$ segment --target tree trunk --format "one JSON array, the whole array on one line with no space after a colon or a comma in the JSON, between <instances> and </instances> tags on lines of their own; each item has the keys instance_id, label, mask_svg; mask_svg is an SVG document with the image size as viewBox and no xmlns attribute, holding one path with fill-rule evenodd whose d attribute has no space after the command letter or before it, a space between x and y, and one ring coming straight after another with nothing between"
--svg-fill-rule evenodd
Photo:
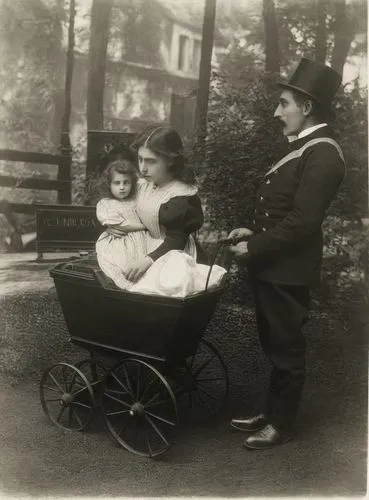
<instances>
[{"instance_id":1,"label":"tree trunk","mask_svg":"<svg viewBox=\"0 0 369 500\"><path fill-rule=\"evenodd\" d=\"M316 33L315 56L317 61L324 63L326 62L327 50L327 41L326 18L326 0L317 0L317 28Z\"/></svg>"},{"instance_id":2,"label":"tree trunk","mask_svg":"<svg viewBox=\"0 0 369 500\"><path fill-rule=\"evenodd\" d=\"M112 5L112 0L93 0L91 12L90 46L89 46L87 104L87 124L88 130L94 130L103 129L103 103L105 80L107 49L109 34L109 22Z\"/></svg>"},{"instance_id":3,"label":"tree trunk","mask_svg":"<svg viewBox=\"0 0 369 500\"><path fill-rule=\"evenodd\" d=\"M265 38L265 70L267 74L273 78L279 76L280 72L279 40L277 23L274 0L263 0L263 14Z\"/></svg>"},{"instance_id":4,"label":"tree trunk","mask_svg":"<svg viewBox=\"0 0 369 500\"><path fill-rule=\"evenodd\" d=\"M68 45L67 53L65 87L64 104L64 111L61 125L60 148L61 153L66 156L58 168L57 179L68 183L68 189L58 192L58 203L71 203L71 175L72 149L70 139L70 129L71 103L71 93L73 73L74 63L74 53L75 39L74 30L76 10L75 9L75 0L70 0L69 7Z\"/></svg>"},{"instance_id":5,"label":"tree trunk","mask_svg":"<svg viewBox=\"0 0 369 500\"><path fill-rule=\"evenodd\" d=\"M331 66L342 75L343 69L347 58L354 35L354 31L352 25L347 18L345 0L336 0L336 15L334 31L334 46L332 54Z\"/></svg>"},{"instance_id":6,"label":"tree trunk","mask_svg":"<svg viewBox=\"0 0 369 500\"><path fill-rule=\"evenodd\" d=\"M213 44L216 6L216 0L206 0L203 22L202 34L201 57L199 79L199 83L197 95L195 118L196 146L196 156L195 161L199 164L204 160L205 152L205 142L207 131L207 118L209 91L211 72L211 63Z\"/></svg>"},{"instance_id":7,"label":"tree trunk","mask_svg":"<svg viewBox=\"0 0 369 500\"><path fill-rule=\"evenodd\" d=\"M65 86L64 82L66 69L66 64L65 60L66 56L62 46L63 35L62 20L65 16L64 4L65 0L57 0L56 7L58 14L57 20L55 20L53 28L54 32L60 41L57 46L55 52L54 79L55 85L54 104L52 126L50 132L50 136L53 144L60 145L60 140L62 128L62 119L65 106L64 107L65 93Z\"/></svg>"},{"instance_id":8,"label":"tree trunk","mask_svg":"<svg viewBox=\"0 0 369 500\"><path fill-rule=\"evenodd\" d=\"M69 127L71 111L71 91L73 74L74 64L74 49L75 43L74 28L76 11L75 8L75 0L70 0L69 7L68 45L67 52L64 95L64 112L62 117L61 126L60 148L62 153L67 154L71 154L71 146L69 134Z\"/></svg>"}]
</instances>

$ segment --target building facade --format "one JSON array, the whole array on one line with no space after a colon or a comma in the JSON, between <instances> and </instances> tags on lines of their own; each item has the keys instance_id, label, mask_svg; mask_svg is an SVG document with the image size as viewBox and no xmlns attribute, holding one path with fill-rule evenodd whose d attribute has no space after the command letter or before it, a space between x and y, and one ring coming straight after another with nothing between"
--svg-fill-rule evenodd
<instances>
[{"instance_id":1,"label":"building facade","mask_svg":"<svg viewBox=\"0 0 369 500\"><path fill-rule=\"evenodd\" d=\"M171 9L165 4L165 0L148 0L144 2L133 2L135 8L130 10L116 5L113 9L109 40L105 82L104 107L104 129L137 132L150 123L171 123L182 135L190 136L194 129L195 107L201 56L201 41L203 8L190 13L185 5L177 4L175 9ZM88 60L88 43L77 45L75 70L73 78L71 134L73 138L85 132L86 124L86 107ZM224 45L215 44L212 63L215 68L224 49Z\"/></svg>"}]
</instances>

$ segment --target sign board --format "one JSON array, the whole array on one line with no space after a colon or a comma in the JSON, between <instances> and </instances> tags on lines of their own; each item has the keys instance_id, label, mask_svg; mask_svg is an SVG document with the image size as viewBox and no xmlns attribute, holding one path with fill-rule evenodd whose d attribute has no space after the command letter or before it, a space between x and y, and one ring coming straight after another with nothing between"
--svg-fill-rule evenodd
<instances>
[{"instance_id":1,"label":"sign board","mask_svg":"<svg viewBox=\"0 0 369 500\"><path fill-rule=\"evenodd\" d=\"M96 242L103 229L96 217L96 208L92 206L52 205L46 205L41 208L36 208L36 226L37 236L36 243L37 251L39 255L45 252L70 251L93 250Z\"/></svg>"}]
</instances>

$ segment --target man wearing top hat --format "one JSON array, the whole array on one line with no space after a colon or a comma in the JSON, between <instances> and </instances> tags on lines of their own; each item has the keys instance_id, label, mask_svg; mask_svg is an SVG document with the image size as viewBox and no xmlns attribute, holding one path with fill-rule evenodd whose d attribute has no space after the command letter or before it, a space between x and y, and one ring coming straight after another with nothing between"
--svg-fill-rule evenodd
<instances>
[{"instance_id":1,"label":"man wearing top hat","mask_svg":"<svg viewBox=\"0 0 369 500\"><path fill-rule=\"evenodd\" d=\"M272 364L268 393L261 414L232 419L232 427L249 433L244 443L247 448L264 449L283 443L291 439L293 426L302 394L305 377L305 339L301 329L308 319L309 299L309 289L319 278L322 255L322 224L326 211L336 194L345 174L344 159L340 148L333 138L327 123L331 110L331 102L341 83L341 77L337 72L321 63L302 59L289 82L279 84L282 90L274 116L282 122L284 135L290 140L289 153L268 169L258 190L253 222L248 227L234 229L227 237L233 240L230 251L236 260L246 261L252 285L260 344Z\"/></svg>"}]
</instances>

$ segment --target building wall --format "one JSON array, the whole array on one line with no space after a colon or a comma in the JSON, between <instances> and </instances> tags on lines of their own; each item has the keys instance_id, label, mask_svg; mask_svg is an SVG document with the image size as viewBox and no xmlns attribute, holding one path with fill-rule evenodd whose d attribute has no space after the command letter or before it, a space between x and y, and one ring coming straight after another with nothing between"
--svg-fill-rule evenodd
<instances>
[{"instance_id":1,"label":"building wall","mask_svg":"<svg viewBox=\"0 0 369 500\"><path fill-rule=\"evenodd\" d=\"M201 47L201 36L197 33L177 24L173 23L173 32L171 44L171 51L169 68L168 69L180 76L184 76L191 75L198 78ZM185 39L187 43L184 49L183 64L179 64L181 44Z\"/></svg>"},{"instance_id":2,"label":"building wall","mask_svg":"<svg viewBox=\"0 0 369 500\"><path fill-rule=\"evenodd\" d=\"M135 67L120 67L117 64L113 71L115 72L115 85L105 88L105 98L106 120L120 120L128 125L131 122L137 121L146 122L169 122L170 110L171 88L167 81L159 75L151 75L149 70L139 72Z\"/></svg>"},{"instance_id":3,"label":"building wall","mask_svg":"<svg viewBox=\"0 0 369 500\"><path fill-rule=\"evenodd\" d=\"M201 31L198 26L192 29L174 18L167 17L157 10L145 9L137 18L137 11L131 20L117 5L113 14L119 17L109 39L104 101L104 129L115 129L135 132L142 129L147 123L172 123L181 134L190 135L194 127L194 112L201 54ZM78 44L80 51L76 56L72 89L72 104L71 133L72 143L76 145L86 134L86 107L88 64L88 47L82 44ZM213 62L216 66L216 55L218 51L214 47ZM131 33L129 40L133 43L128 43L127 37Z\"/></svg>"},{"instance_id":4,"label":"building wall","mask_svg":"<svg viewBox=\"0 0 369 500\"><path fill-rule=\"evenodd\" d=\"M195 42L200 46L201 40L198 34L193 33L189 30L164 19L161 27L160 58L162 67L160 68L134 62L129 62L115 59L108 61L106 73L104 101L104 129L120 129L134 132L142 129L147 123L165 123L174 122L180 133L192 127L193 113L186 110L186 99L197 86L198 69L193 63L193 55L195 48ZM72 103L71 136L73 145L86 133L86 108L88 61L88 54L81 53L76 55L72 88ZM188 45L184 55L184 69L178 69L179 45L181 36L188 40ZM175 106L172 110L172 103L181 100L185 103L180 106ZM189 97L189 106L193 107L194 102L193 97ZM176 114L173 118L172 111Z\"/></svg>"}]
</instances>

